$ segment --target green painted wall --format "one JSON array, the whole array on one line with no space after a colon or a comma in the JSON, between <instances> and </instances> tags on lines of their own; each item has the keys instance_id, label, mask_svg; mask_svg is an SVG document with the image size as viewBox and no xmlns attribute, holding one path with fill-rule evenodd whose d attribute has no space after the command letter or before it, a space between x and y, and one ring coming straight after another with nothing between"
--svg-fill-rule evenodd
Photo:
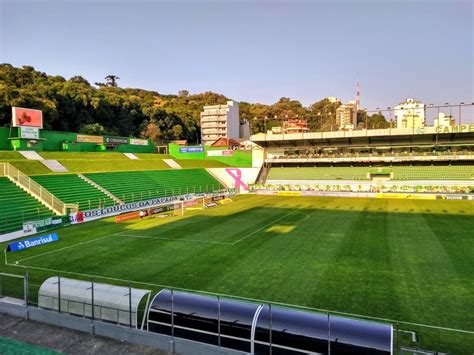
<instances>
[{"instance_id":1,"label":"green painted wall","mask_svg":"<svg viewBox=\"0 0 474 355\"><path fill-rule=\"evenodd\" d=\"M0 150L10 150L12 149L11 144L8 139L9 135L9 132L10 128L5 127L1 127L3 128L0 128Z\"/></svg>"},{"instance_id":2,"label":"green painted wall","mask_svg":"<svg viewBox=\"0 0 474 355\"><path fill-rule=\"evenodd\" d=\"M179 152L179 147L185 147L175 144L169 144L168 147L170 155L177 159L203 159L219 161L234 167L252 167L252 155L251 151L243 151L237 150L233 151L233 155L229 156L216 156L208 157L205 153L209 150L223 150L226 148L213 148L204 146L204 152L188 153L183 153Z\"/></svg>"},{"instance_id":3,"label":"green painted wall","mask_svg":"<svg viewBox=\"0 0 474 355\"><path fill-rule=\"evenodd\" d=\"M98 152L107 150L106 146L93 143L81 142L76 142L78 134L70 132L64 132L40 130L40 139L33 146L28 140L20 139L9 139L9 137L18 137L18 128L12 128L10 133L10 127L2 127L0 130L0 150L24 150L47 151ZM148 140L148 145L144 146L127 144L117 145L113 150L121 152L140 153L154 153L154 146L152 142Z\"/></svg>"},{"instance_id":4,"label":"green painted wall","mask_svg":"<svg viewBox=\"0 0 474 355\"><path fill-rule=\"evenodd\" d=\"M58 151L62 150L62 146L63 142L72 142L76 141L77 137L77 133L52 131L40 130L40 138L44 138L43 145L43 151Z\"/></svg>"}]
</instances>

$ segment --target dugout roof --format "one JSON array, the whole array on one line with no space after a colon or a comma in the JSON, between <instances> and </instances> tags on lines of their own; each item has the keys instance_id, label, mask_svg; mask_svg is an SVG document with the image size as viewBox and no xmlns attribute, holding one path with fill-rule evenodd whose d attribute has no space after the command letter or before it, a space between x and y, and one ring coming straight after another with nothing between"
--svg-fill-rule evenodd
<instances>
[{"instance_id":1,"label":"dugout roof","mask_svg":"<svg viewBox=\"0 0 474 355\"><path fill-rule=\"evenodd\" d=\"M215 296L211 296L164 289L157 294L151 304L148 315L148 330L154 332L212 344L252 353L268 353L271 347L275 352L318 353L327 353L330 346L332 353L371 354L392 354L393 329L391 325L352 319L343 317L299 311L280 307L273 307L267 304L259 304L219 298Z\"/></svg>"},{"instance_id":2,"label":"dugout roof","mask_svg":"<svg viewBox=\"0 0 474 355\"><path fill-rule=\"evenodd\" d=\"M137 327L138 323L137 314L138 307L143 298L147 295L147 306L151 294L150 290L139 289L85 281L77 280L54 276L44 281L40 287L38 297L38 306L42 308L53 310L59 310L63 312L87 317L91 317L105 321Z\"/></svg>"}]
</instances>

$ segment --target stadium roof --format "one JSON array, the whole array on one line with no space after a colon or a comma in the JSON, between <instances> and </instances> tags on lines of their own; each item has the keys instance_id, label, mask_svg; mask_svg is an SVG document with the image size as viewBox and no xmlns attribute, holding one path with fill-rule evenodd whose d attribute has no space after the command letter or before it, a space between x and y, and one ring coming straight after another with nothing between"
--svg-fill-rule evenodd
<instances>
[{"instance_id":1,"label":"stadium roof","mask_svg":"<svg viewBox=\"0 0 474 355\"><path fill-rule=\"evenodd\" d=\"M264 146L301 145L303 144L337 146L340 143L347 145L361 144L364 145L376 143L391 145L394 143L419 144L440 144L447 143L451 144L455 143L460 144L474 144L474 124L467 124L449 127L424 127L416 129L409 128L401 129L350 130L346 131L315 132L284 134L271 134L259 133L252 136L251 140L259 145Z\"/></svg>"}]
</instances>

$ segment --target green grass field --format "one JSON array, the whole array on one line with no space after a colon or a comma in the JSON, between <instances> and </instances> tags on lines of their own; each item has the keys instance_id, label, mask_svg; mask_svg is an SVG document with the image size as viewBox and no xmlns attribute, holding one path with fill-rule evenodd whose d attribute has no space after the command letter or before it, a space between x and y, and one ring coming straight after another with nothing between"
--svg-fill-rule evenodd
<instances>
[{"instance_id":1,"label":"green grass field","mask_svg":"<svg viewBox=\"0 0 474 355\"><path fill-rule=\"evenodd\" d=\"M54 275L87 279L94 276L96 281L122 284L130 279L134 286L158 290L164 286L217 293L284 304L293 307L304 307L384 319L398 325L400 329L416 331L419 337L418 342L411 342L409 334L399 333L399 343L407 346L456 354L471 354L474 347L474 201L439 201L259 196L237 196L234 203L201 211L187 211L184 216L165 219L151 218L117 224L111 218L57 230L59 242L8 255L8 265L1 268L8 272L24 273L24 267L28 267L31 281L38 286L46 277ZM36 291L31 289L32 299Z\"/></svg>"}]
</instances>

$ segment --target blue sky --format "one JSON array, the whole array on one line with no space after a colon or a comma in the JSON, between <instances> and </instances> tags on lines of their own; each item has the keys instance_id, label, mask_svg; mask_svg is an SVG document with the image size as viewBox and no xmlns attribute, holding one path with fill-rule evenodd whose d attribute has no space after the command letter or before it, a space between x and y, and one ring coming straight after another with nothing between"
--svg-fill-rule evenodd
<instances>
[{"instance_id":1,"label":"blue sky","mask_svg":"<svg viewBox=\"0 0 474 355\"><path fill-rule=\"evenodd\" d=\"M155 90L161 93L177 93L181 88L192 92L215 91L239 101L273 103L283 96L297 99L307 105L326 96L337 96L345 101L353 99L357 77L359 73L363 106L369 108L392 106L410 96L433 104L472 102L474 89L473 70L473 1L467 1L304 1L78 1L46 1L0 0L0 60L17 66L30 65L49 74L58 74L68 78L74 75L82 75L91 82L101 81L106 74L115 74L121 77L119 84L125 87L137 87Z\"/></svg>"}]
</instances>

